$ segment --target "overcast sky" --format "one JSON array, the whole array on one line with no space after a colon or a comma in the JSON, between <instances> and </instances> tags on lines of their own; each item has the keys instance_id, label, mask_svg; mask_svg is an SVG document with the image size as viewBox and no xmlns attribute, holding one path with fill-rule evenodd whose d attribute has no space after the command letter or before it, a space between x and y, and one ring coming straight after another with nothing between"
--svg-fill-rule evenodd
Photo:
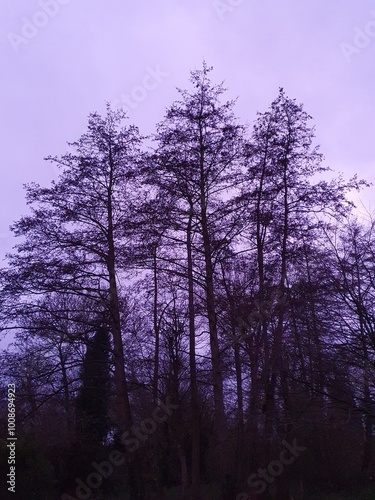
<instances>
[{"instance_id":1,"label":"overcast sky","mask_svg":"<svg viewBox=\"0 0 375 500\"><path fill-rule=\"evenodd\" d=\"M48 155L58 155L66 152L66 141L76 140L85 129L88 114L93 111L104 112L106 100L116 106L121 104L129 109L130 122L139 126L142 133L152 133L155 124L163 118L165 108L177 97L176 87L188 88L189 70L201 68L203 59L213 66L212 79L218 83L224 80L228 89L227 98L239 96L236 111L242 121L252 123L257 111L265 111L277 96L278 88L283 87L289 97L296 98L313 117L319 144L329 166L348 177L355 173L374 182L375 148L374 125L375 99L375 0L138 0L1 0L0 13L1 58L2 66L0 85L1 119L0 260L15 243L8 226L26 212L23 184L33 181L45 184L56 178L56 172L43 158ZM374 186L361 196L367 205L373 197Z\"/></svg>"}]
</instances>

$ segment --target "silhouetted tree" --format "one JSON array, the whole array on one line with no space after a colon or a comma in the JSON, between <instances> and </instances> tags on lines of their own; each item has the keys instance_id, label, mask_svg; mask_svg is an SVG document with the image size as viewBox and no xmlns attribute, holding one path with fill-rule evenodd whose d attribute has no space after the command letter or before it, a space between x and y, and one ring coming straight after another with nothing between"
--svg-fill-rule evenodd
<instances>
[{"instance_id":1,"label":"silhouetted tree","mask_svg":"<svg viewBox=\"0 0 375 500\"><path fill-rule=\"evenodd\" d=\"M82 383L76 402L77 414L77 423L78 439L82 441L90 442L90 444L98 444L102 443L106 436L109 429L108 412L109 407L110 385L110 346L108 330L104 327L99 327L92 339L88 344L80 375Z\"/></svg>"}]
</instances>

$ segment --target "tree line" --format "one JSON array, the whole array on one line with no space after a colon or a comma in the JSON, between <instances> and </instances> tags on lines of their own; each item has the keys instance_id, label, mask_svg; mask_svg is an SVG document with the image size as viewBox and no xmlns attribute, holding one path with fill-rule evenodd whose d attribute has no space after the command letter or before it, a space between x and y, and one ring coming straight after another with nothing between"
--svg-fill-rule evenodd
<instances>
[{"instance_id":1,"label":"tree line","mask_svg":"<svg viewBox=\"0 0 375 500\"><path fill-rule=\"evenodd\" d=\"M95 112L89 115L87 131L63 155L47 157L61 172L48 188L32 183L25 187L29 213L11 225L19 241L0 273L0 327L13 341L1 354L2 398L10 379L16 383L19 485L20 499L32 491L44 498L232 499L237 498L324 498L324 494L341 489L357 492L368 485L374 469L375 257L374 219L358 217L348 194L369 185L365 180L333 175L316 144L312 117L281 88L267 111L258 114L251 127L242 125L234 113L235 101L224 101L225 87L212 82L208 65L190 73L190 85L168 109L151 137L143 137L136 126L127 124L127 115L108 106L104 117ZM295 442L304 452L281 472L263 474ZM96 485L86 481L93 464L107 462ZM117 451L125 460L109 466L108 456ZM3 440L1 461L5 464L6 444Z\"/></svg>"}]
</instances>

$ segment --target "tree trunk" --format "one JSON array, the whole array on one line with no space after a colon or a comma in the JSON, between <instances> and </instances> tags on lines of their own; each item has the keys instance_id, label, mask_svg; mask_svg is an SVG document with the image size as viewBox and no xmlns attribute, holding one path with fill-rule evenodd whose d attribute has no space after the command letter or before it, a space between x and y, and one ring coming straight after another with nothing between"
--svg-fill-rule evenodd
<instances>
[{"instance_id":1,"label":"tree trunk","mask_svg":"<svg viewBox=\"0 0 375 500\"><path fill-rule=\"evenodd\" d=\"M205 262L205 278L206 298L207 314L208 318L212 368L213 393L214 397L214 431L216 439L217 453L217 457L219 462L217 470L218 476L222 478L226 467L227 450L225 449L226 437L226 425L224 404L223 391L223 382L217 328L217 318L215 306L214 286L213 277L213 269L211 257L211 248L207 222L206 212L204 199L202 199L202 205L201 220ZM202 198L205 196L202 192Z\"/></svg>"},{"instance_id":2,"label":"tree trunk","mask_svg":"<svg viewBox=\"0 0 375 500\"><path fill-rule=\"evenodd\" d=\"M160 339L160 331L158 317L158 288L157 265L157 247L156 244L154 248L153 261L153 271L154 291L153 314L153 319L155 339L154 365L153 382L153 395L154 403L157 404L158 400L158 390L159 368L159 361Z\"/></svg>"},{"instance_id":3,"label":"tree trunk","mask_svg":"<svg viewBox=\"0 0 375 500\"><path fill-rule=\"evenodd\" d=\"M116 391L117 413L117 423L120 434L131 428L132 424L132 420L128 392L127 382L125 372L125 363L122 338L118 294L115 273L115 260L112 224L110 220L109 237L109 250L108 261L109 283L109 301L111 324L111 328L113 340L114 372L114 376Z\"/></svg>"},{"instance_id":4,"label":"tree trunk","mask_svg":"<svg viewBox=\"0 0 375 500\"><path fill-rule=\"evenodd\" d=\"M188 293L189 315L189 353L190 375L191 404L192 426L192 450L191 463L192 485L192 494L194 498L198 491L200 482L200 426L199 403L198 386L197 382L196 363L195 324L194 295L193 272L192 239L192 219L193 215L191 206L188 223L187 232L187 255L188 277Z\"/></svg>"},{"instance_id":5,"label":"tree trunk","mask_svg":"<svg viewBox=\"0 0 375 500\"><path fill-rule=\"evenodd\" d=\"M120 439L124 432L128 431L132 426L132 418L125 369L125 363L121 325L119 301L116 278L115 242L114 238L113 221L112 195L113 175L112 158L110 158L111 167L108 194L108 231L107 235L108 241L108 253L107 266L109 278L109 309L113 342L114 378L116 393L116 414L118 435ZM136 450L132 456L128 456L128 462L130 482L134 488L136 497L140 499L144 497L144 487L142 479L142 474L138 452Z\"/></svg>"}]
</instances>

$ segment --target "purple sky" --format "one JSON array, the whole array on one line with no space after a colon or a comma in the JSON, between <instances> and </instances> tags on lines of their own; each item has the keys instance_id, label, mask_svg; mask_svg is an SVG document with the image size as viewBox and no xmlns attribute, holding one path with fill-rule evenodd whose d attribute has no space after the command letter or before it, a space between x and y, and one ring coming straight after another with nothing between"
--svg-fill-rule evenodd
<instances>
[{"instance_id":1,"label":"purple sky","mask_svg":"<svg viewBox=\"0 0 375 500\"><path fill-rule=\"evenodd\" d=\"M175 87L188 87L189 70L201 67L203 58L214 67L213 82L225 81L228 98L239 96L236 113L245 122L253 122L256 111L265 111L277 95L278 87L282 86L289 97L296 98L313 117L317 132L317 140L329 166L349 177L355 173L374 182L375 148L374 128L375 92L375 0L316 0L312 1L294 0L144 0L137 1L117 0L1 0L0 19L2 75L1 80L1 114L0 261L15 242L8 230L9 225L26 212L22 184L33 181L45 184L56 178L56 172L42 157L66 152L66 141L74 141L85 130L88 114L93 111L105 112L105 101L129 107L130 122L137 124L143 133L150 133L177 95ZM360 196L367 207L371 201L374 186Z\"/></svg>"}]
</instances>

